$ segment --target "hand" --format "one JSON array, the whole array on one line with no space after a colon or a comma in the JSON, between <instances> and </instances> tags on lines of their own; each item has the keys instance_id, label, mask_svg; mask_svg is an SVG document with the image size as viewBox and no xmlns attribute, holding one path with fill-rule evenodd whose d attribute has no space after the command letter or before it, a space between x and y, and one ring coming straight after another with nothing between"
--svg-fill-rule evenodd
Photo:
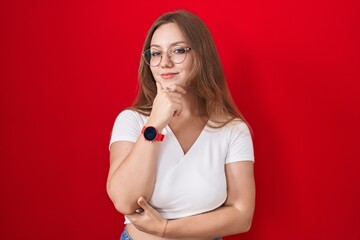
<instances>
[{"instance_id":1,"label":"hand","mask_svg":"<svg viewBox=\"0 0 360 240\"><path fill-rule=\"evenodd\" d=\"M168 220L164 219L160 213L158 212L147 203L143 197L138 198L138 204L143 210L143 212L130 215L126 216L135 227L141 231L149 233L158 236L163 237L165 233L165 230L167 223Z\"/></svg>"},{"instance_id":2,"label":"hand","mask_svg":"<svg viewBox=\"0 0 360 240\"><path fill-rule=\"evenodd\" d=\"M170 121L173 116L180 116L183 104L182 95L186 93L185 89L178 85L173 85L169 86L164 89L160 83L161 82L156 82L157 90L157 94L154 100L152 109L149 120L148 124L156 127L160 130L166 126Z\"/></svg>"}]
</instances>

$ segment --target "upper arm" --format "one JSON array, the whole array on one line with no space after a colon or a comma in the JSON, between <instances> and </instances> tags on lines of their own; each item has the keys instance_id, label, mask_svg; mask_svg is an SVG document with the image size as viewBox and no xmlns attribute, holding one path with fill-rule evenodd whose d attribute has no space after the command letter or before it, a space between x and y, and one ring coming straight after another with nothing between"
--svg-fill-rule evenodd
<instances>
[{"instance_id":1,"label":"upper arm","mask_svg":"<svg viewBox=\"0 0 360 240\"><path fill-rule=\"evenodd\" d=\"M226 175L228 196L225 205L232 206L239 210L242 214L246 214L250 221L251 221L255 207L255 191L254 168L254 163L251 161L241 161L237 162L231 163L225 165L225 169Z\"/></svg>"},{"instance_id":2,"label":"upper arm","mask_svg":"<svg viewBox=\"0 0 360 240\"><path fill-rule=\"evenodd\" d=\"M118 167L123 161L130 152L133 147L135 143L134 142L126 141L119 141L112 143L110 147L110 166L108 176L108 183L109 181L109 180L115 171Z\"/></svg>"},{"instance_id":3,"label":"upper arm","mask_svg":"<svg viewBox=\"0 0 360 240\"><path fill-rule=\"evenodd\" d=\"M110 143L110 167L108 177L108 182L111 177L120 164L121 164L133 147L140 133L141 129L141 119L137 113L131 110L123 110L117 117L114 124L111 136Z\"/></svg>"}]
</instances>

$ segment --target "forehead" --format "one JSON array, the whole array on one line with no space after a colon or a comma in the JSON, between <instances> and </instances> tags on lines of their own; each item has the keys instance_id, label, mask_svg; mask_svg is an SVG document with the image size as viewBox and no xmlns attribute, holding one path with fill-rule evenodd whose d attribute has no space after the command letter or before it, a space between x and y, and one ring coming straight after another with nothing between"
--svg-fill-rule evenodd
<instances>
[{"instance_id":1,"label":"forehead","mask_svg":"<svg viewBox=\"0 0 360 240\"><path fill-rule=\"evenodd\" d=\"M177 24L173 23L168 23L159 27L154 33L151 40L151 45L158 45L158 46L166 48L175 43L180 42L185 42L185 39L182 33Z\"/></svg>"}]
</instances>

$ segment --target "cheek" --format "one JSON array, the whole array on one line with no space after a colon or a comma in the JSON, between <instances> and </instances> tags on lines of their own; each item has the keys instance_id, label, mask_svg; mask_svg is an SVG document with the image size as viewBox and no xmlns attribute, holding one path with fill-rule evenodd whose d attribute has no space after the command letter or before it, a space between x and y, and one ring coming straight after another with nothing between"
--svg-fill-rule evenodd
<instances>
[{"instance_id":1,"label":"cheek","mask_svg":"<svg viewBox=\"0 0 360 240\"><path fill-rule=\"evenodd\" d=\"M156 79L157 75L156 72L156 68L150 67L150 70L154 78Z\"/></svg>"},{"instance_id":2,"label":"cheek","mask_svg":"<svg viewBox=\"0 0 360 240\"><path fill-rule=\"evenodd\" d=\"M186 61L184 63L184 69L185 69L189 72L193 69L194 65L194 60L191 56L187 56Z\"/></svg>"},{"instance_id":3,"label":"cheek","mask_svg":"<svg viewBox=\"0 0 360 240\"><path fill-rule=\"evenodd\" d=\"M194 68L193 61L188 61L190 62L186 62L183 67L183 71L184 69L187 73L191 73L192 72Z\"/></svg>"}]
</instances>

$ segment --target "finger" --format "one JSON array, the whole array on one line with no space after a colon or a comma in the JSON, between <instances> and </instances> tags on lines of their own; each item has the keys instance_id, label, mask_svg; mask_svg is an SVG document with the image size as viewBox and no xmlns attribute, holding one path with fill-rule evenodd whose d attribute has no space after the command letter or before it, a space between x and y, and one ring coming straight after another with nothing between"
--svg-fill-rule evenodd
<instances>
[{"instance_id":1,"label":"finger","mask_svg":"<svg viewBox=\"0 0 360 240\"><path fill-rule=\"evenodd\" d=\"M139 215L137 214L133 214L129 215L126 215L126 217L129 221L133 223L136 219L138 217L135 215Z\"/></svg>"},{"instance_id":2,"label":"finger","mask_svg":"<svg viewBox=\"0 0 360 240\"><path fill-rule=\"evenodd\" d=\"M182 102L183 101L174 99L172 102L171 109L178 110L182 107Z\"/></svg>"},{"instance_id":3,"label":"finger","mask_svg":"<svg viewBox=\"0 0 360 240\"><path fill-rule=\"evenodd\" d=\"M175 103L174 105L173 112L173 116L179 116L181 114L182 108L182 103Z\"/></svg>"},{"instance_id":4,"label":"finger","mask_svg":"<svg viewBox=\"0 0 360 240\"><path fill-rule=\"evenodd\" d=\"M182 86L178 85L170 85L172 86L168 86L166 87L170 89L170 92L177 92L182 94L186 94L186 91Z\"/></svg>"},{"instance_id":5,"label":"finger","mask_svg":"<svg viewBox=\"0 0 360 240\"><path fill-rule=\"evenodd\" d=\"M161 92L163 89L163 88L160 82L156 81L157 92Z\"/></svg>"},{"instance_id":6,"label":"finger","mask_svg":"<svg viewBox=\"0 0 360 240\"><path fill-rule=\"evenodd\" d=\"M182 105L183 104L183 100L179 98L172 98L170 99L171 103L171 106L170 107L174 108L178 108L177 106L175 107L171 107L176 104L177 105Z\"/></svg>"},{"instance_id":7,"label":"finger","mask_svg":"<svg viewBox=\"0 0 360 240\"><path fill-rule=\"evenodd\" d=\"M182 94L178 93L174 93L176 92L172 93L169 93L170 98L174 98L181 99L182 98Z\"/></svg>"},{"instance_id":8,"label":"finger","mask_svg":"<svg viewBox=\"0 0 360 240\"><path fill-rule=\"evenodd\" d=\"M141 231L144 230L143 226L142 226L144 221L142 220L143 218L143 216L138 214L133 214L131 215L127 215L125 216L135 227Z\"/></svg>"},{"instance_id":9,"label":"finger","mask_svg":"<svg viewBox=\"0 0 360 240\"><path fill-rule=\"evenodd\" d=\"M145 211L149 209L150 208L148 204L144 198L142 197L141 196L138 200L138 205Z\"/></svg>"},{"instance_id":10,"label":"finger","mask_svg":"<svg viewBox=\"0 0 360 240\"><path fill-rule=\"evenodd\" d=\"M141 220L142 216L138 214L132 214L130 215L126 215L126 217L137 229L142 230L141 224ZM139 223L140 220L140 225Z\"/></svg>"}]
</instances>

